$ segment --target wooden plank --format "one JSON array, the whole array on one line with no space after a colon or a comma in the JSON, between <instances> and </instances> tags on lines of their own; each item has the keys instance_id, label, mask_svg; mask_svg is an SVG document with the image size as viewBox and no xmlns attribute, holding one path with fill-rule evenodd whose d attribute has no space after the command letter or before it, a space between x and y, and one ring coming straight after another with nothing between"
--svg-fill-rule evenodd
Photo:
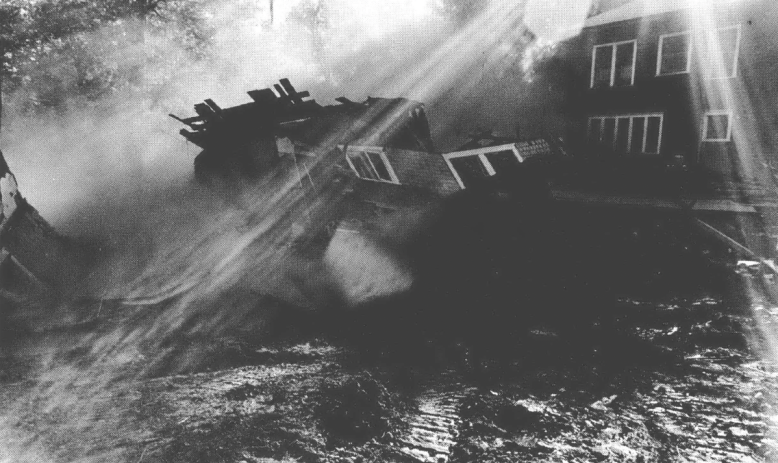
<instances>
[{"instance_id":1,"label":"wooden plank","mask_svg":"<svg viewBox=\"0 0 778 463\"><path fill-rule=\"evenodd\" d=\"M203 134L199 132L190 132L185 129L181 129L179 133L189 141L194 144L201 148L205 148L205 143L203 139Z\"/></svg>"},{"instance_id":2,"label":"wooden plank","mask_svg":"<svg viewBox=\"0 0 778 463\"><path fill-rule=\"evenodd\" d=\"M222 116L222 109L211 99L206 99L205 102L217 115Z\"/></svg>"},{"instance_id":3,"label":"wooden plank","mask_svg":"<svg viewBox=\"0 0 778 463\"><path fill-rule=\"evenodd\" d=\"M221 117L216 113L207 104L203 103L195 104L195 110L197 114L207 121L218 119Z\"/></svg>"},{"instance_id":4,"label":"wooden plank","mask_svg":"<svg viewBox=\"0 0 778 463\"><path fill-rule=\"evenodd\" d=\"M284 97L288 96L288 95L284 90L282 86L278 84L274 84L274 88L275 88L280 97Z\"/></svg>"},{"instance_id":5,"label":"wooden plank","mask_svg":"<svg viewBox=\"0 0 778 463\"><path fill-rule=\"evenodd\" d=\"M33 284L39 288L46 288L49 286L44 283L32 272L12 255L9 256L9 257L14 266L22 272Z\"/></svg>"},{"instance_id":6,"label":"wooden plank","mask_svg":"<svg viewBox=\"0 0 778 463\"><path fill-rule=\"evenodd\" d=\"M291 83L288 78L282 78L279 82L291 99L295 104L300 104L303 102L301 94L298 93Z\"/></svg>"},{"instance_id":7,"label":"wooden plank","mask_svg":"<svg viewBox=\"0 0 778 463\"><path fill-rule=\"evenodd\" d=\"M356 105L359 103L354 102L347 98L343 96L339 97L338 96L335 100L345 105Z\"/></svg>"},{"instance_id":8,"label":"wooden plank","mask_svg":"<svg viewBox=\"0 0 778 463\"><path fill-rule=\"evenodd\" d=\"M248 94L256 103L268 103L273 101L277 99L277 97L271 89L267 88L266 89L249 91Z\"/></svg>"},{"instance_id":9,"label":"wooden plank","mask_svg":"<svg viewBox=\"0 0 778 463\"><path fill-rule=\"evenodd\" d=\"M170 117L178 121L191 127L192 128L197 128L201 125L197 124L205 121L202 118L198 117L194 117L183 119L176 116L172 114L169 114Z\"/></svg>"},{"instance_id":10,"label":"wooden plank","mask_svg":"<svg viewBox=\"0 0 778 463\"><path fill-rule=\"evenodd\" d=\"M292 85L288 78L283 78L279 80L280 83L289 95L293 95L297 93L295 89Z\"/></svg>"}]
</instances>

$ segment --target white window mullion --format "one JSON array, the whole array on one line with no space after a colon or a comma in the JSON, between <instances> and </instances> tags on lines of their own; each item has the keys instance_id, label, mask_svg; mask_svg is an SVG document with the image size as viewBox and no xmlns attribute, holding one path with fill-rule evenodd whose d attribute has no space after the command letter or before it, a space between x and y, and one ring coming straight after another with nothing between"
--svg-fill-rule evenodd
<instances>
[{"instance_id":1,"label":"white window mullion","mask_svg":"<svg viewBox=\"0 0 778 463\"><path fill-rule=\"evenodd\" d=\"M594 87L596 68L595 69L596 61L596 57L598 48L596 45L593 49L592 58L591 71L590 88Z\"/></svg>"},{"instance_id":2,"label":"white window mullion","mask_svg":"<svg viewBox=\"0 0 778 463\"><path fill-rule=\"evenodd\" d=\"M663 137L663 126L664 128L663 119L664 115L660 113L659 118L659 128L657 144L657 154L661 153L662 152L661 147L661 145Z\"/></svg>"},{"instance_id":3,"label":"white window mullion","mask_svg":"<svg viewBox=\"0 0 778 463\"><path fill-rule=\"evenodd\" d=\"M611 72L610 81L610 85L612 88L615 84L616 62L616 58L617 50L618 48L616 44L612 44L614 45L611 45L612 49Z\"/></svg>"},{"instance_id":4,"label":"white window mullion","mask_svg":"<svg viewBox=\"0 0 778 463\"><path fill-rule=\"evenodd\" d=\"M600 119L600 128L599 132L598 139L597 138L598 143L602 143L603 139L605 122L605 118L603 117L598 119Z\"/></svg>"},{"instance_id":5,"label":"white window mullion","mask_svg":"<svg viewBox=\"0 0 778 463\"><path fill-rule=\"evenodd\" d=\"M648 121L649 117L647 116L643 116L645 117L642 117L644 121L643 126L643 143L641 152L646 153L647 138L648 132Z\"/></svg>"},{"instance_id":6,"label":"white window mullion","mask_svg":"<svg viewBox=\"0 0 778 463\"><path fill-rule=\"evenodd\" d=\"M372 161L368 155L367 152L360 152L360 156L364 156L364 157L368 162L369 164L372 169L372 174L376 176L375 177L376 180L380 180L380 177L376 168Z\"/></svg>"},{"instance_id":7,"label":"white window mullion","mask_svg":"<svg viewBox=\"0 0 778 463\"><path fill-rule=\"evenodd\" d=\"M399 179L394 170L385 152L378 152L379 156L384 163L385 167L391 178L393 183L400 184Z\"/></svg>"},{"instance_id":8,"label":"white window mullion","mask_svg":"<svg viewBox=\"0 0 778 463\"><path fill-rule=\"evenodd\" d=\"M634 117L629 117L628 139L627 148L627 153L631 153L632 147L632 141L633 133L632 135L633 127L633 121Z\"/></svg>"},{"instance_id":9,"label":"white window mullion","mask_svg":"<svg viewBox=\"0 0 778 463\"><path fill-rule=\"evenodd\" d=\"M357 177L362 178L351 159L347 152L346 154L346 158L347 162L352 170L353 171L356 173Z\"/></svg>"},{"instance_id":10,"label":"white window mullion","mask_svg":"<svg viewBox=\"0 0 778 463\"><path fill-rule=\"evenodd\" d=\"M489 176L492 176L496 174L495 170L484 154L479 154L478 157L482 164L486 169L487 172Z\"/></svg>"},{"instance_id":11,"label":"white window mullion","mask_svg":"<svg viewBox=\"0 0 778 463\"><path fill-rule=\"evenodd\" d=\"M689 42L687 48L688 48L687 53L686 73L690 73L691 71L691 65L693 48L693 39L691 33L689 33Z\"/></svg>"}]
</instances>

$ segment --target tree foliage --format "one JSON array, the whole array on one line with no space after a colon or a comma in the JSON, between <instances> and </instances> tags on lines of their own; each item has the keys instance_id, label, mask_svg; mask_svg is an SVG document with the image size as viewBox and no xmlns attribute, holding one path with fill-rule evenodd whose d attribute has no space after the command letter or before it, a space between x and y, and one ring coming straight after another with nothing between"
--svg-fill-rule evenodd
<instances>
[{"instance_id":1,"label":"tree foliage","mask_svg":"<svg viewBox=\"0 0 778 463\"><path fill-rule=\"evenodd\" d=\"M72 97L95 100L130 85L139 85L142 71L148 60L160 59L156 42L160 36L173 41L176 46L196 56L202 52L209 38L209 32L204 23L197 0L9 0L0 5L0 75L5 95L21 95L26 109L59 108Z\"/></svg>"}]
</instances>

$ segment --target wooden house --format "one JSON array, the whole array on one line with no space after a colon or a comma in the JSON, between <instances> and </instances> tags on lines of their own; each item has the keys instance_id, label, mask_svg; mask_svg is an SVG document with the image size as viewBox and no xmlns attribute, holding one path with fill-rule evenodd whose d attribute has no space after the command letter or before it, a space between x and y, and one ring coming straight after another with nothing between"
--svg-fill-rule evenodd
<instances>
[{"instance_id":1,"label":"wooden house","mask_svg":"<svg viewBox=\"0 0 778 463\"><path fill-rule=\"evenodd\" d=\"M778 3L771 0L635 0L618 2L588 17L581 34L563 44L559 55L571 74L566 106L569 122L567 133L568 143L581 156L615 162L694 165L719 174L734 182L769 181L778 150L778 81L775 77L778 66Z\"/></svg>"}]
</instances>

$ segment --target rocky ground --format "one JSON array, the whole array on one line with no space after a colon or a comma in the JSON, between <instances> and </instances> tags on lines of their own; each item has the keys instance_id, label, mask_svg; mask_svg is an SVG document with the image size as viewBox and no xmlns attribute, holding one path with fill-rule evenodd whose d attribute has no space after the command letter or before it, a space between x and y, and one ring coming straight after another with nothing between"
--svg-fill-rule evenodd
<instances>
[{"instance_id":1,"label":"rocky ground","mask_svg":"<svg viewBox=\"0 0 778 463\"><path fill-rule=\"evenodd\" d=\"M286 340L265 343L243 330L202 341L200 368L175 376L137 373L150 354L140 346L135 354L112 358L97 371L94 363L81 365L88 354L75 339L105 328L90 327L38 333L2 359L0 382L0 461L255 462L387 462L652 461L727 462L778 461L778 380L778 368L769 358L771 331L778 321L778 310L762 304L746 310L734 310L716 299L657 301L621 300L620 329L624 334L617 361L605 363L593 355L557 349L554 334L540 332L527 344L526 353L508 367L486 365L493 382L479 382L444 364L434 368L411 368L389 361L365 365L354 351L322 339ZM125 315L102 318L104 326L150 309L116 306L109 309ZM38 348L56 338L57 352Z\"/></svg>"}]
</instances>

